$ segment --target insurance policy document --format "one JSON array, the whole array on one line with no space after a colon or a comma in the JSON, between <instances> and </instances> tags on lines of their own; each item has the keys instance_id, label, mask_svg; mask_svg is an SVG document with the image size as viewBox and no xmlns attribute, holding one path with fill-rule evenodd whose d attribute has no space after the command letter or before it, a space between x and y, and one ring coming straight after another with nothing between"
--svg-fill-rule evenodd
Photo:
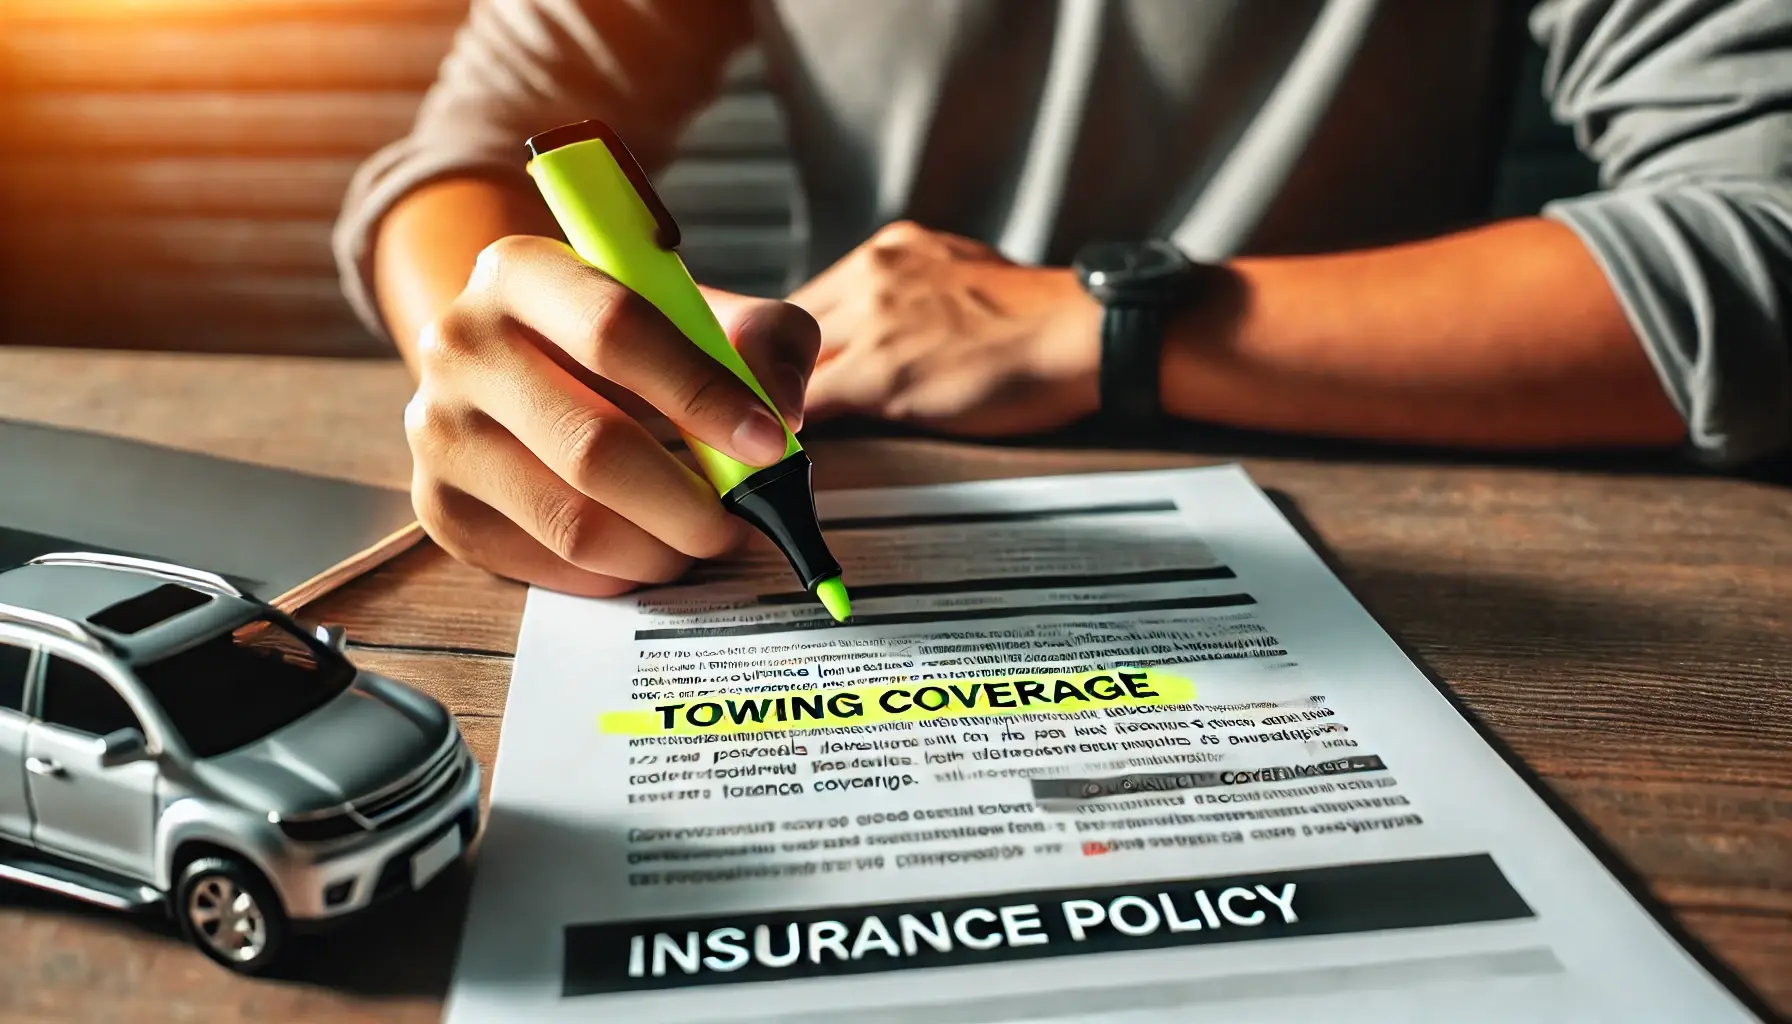
<instances>
[{"instance_id":1,"label":"insurance policy document","mask_svg":"<svg viewBox=\"0 0 1792 1024\"><path fill-rule=\"evenodd\" d=\"M835 626L770 548L703 569L685 584L603 602L533 591L528 600L493 783L491 814L448 1008L452 1023L517 1020L966 1022L1043 1020L1728 1022L1756 1019L1660 926L1384 633L1242 469L1063 477L819 495L826 531L855 596L855 619Z\"/></svg>"}]
</instances>

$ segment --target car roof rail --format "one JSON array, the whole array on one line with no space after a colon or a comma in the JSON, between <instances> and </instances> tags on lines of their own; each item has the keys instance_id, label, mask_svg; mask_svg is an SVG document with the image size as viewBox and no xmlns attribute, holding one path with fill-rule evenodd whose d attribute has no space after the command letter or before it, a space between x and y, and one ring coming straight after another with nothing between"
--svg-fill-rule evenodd
<instances>
[{"instance_id":1,"label":"car roof rail","mask_svg":"<svg viewBox=\"0 0 1792 1024\"><path fill-rule=\"evenodd\" d=\"M74 621L34 610L0 602L0 623L27 626L51 632L96 651L106 651L107 645L103 641Z\"/></svg>"},{"instance_id":2,"label":"car roof rail","mask_svg":"<svg viewBox=\"0 0 1792 1024\"><path fill-rule=\"evenodd\" d=\"M245 596L239 589L220 575L176 564L107 553L89 552L60 552L41 555L25 563L30 565L103 567L164 577L183 583L195 585L238 598Z\"/></svg>"}]
</instances>

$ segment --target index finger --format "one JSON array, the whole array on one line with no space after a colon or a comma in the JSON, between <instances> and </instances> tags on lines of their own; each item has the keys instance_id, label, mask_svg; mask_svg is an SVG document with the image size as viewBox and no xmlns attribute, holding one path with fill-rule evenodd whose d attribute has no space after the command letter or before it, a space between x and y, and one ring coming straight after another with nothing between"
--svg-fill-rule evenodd
<instances>
[{"instance_id":1,"label":"index finger","mask_svg":"<svg viewBox=\"0 0 1792 1024\"><path fill-rule=\"evenodd\" d=\"M770 407L732 371L701 350L650 302L587 263L563 243L541 238L512 238L496 244L492 258L497 292L508 316L539 334L590 371L623 387L661 411L685 433L748 465L767 466L781 460L788 444L783 424Z\"/></svg>"}]
</instances>

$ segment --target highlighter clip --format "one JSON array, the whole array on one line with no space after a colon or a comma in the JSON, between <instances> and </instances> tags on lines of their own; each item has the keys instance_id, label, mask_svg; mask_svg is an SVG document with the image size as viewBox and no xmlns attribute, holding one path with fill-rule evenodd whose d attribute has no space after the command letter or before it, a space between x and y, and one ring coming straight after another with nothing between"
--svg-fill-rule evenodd
<instances>
[{"instance_id":1,"label":"highlighter clip","mask_svg":"<svg viewBox=\"0 0 1792 1024\"><path fill-rule=\"evenodd\" d=\"M597 120L587 120L552 129L529 138L526 143L531 160L553 150L572 144L596 140L604 144L627 179L640 197L656 224L655 243L664 250L676 250L682 240L679 226L653 187L648 176L618 134L607 123Z\"/></svg>"}]
</instances>

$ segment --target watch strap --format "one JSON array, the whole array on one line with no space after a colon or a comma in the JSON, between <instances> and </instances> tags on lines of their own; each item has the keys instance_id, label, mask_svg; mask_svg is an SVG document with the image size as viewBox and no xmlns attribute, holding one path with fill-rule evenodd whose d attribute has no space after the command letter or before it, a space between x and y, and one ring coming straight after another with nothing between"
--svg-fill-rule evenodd
<instances>
[{"instance_id":1,"label":"watch strap","mask_svg":"<svg viewBox=\"0 0 1792 1024\"><path fill-rule=\"evenodd\" d=\"M1101 323L1101 357L1099 379L1099 396L1102 417L1111 426L1131 431L1146 429L1158 424L1162 416L1160 389L1160 362L1167 317L1165 307L1162 303L1114 301L1104 305Z\"/></svg>"}]
</instances>

